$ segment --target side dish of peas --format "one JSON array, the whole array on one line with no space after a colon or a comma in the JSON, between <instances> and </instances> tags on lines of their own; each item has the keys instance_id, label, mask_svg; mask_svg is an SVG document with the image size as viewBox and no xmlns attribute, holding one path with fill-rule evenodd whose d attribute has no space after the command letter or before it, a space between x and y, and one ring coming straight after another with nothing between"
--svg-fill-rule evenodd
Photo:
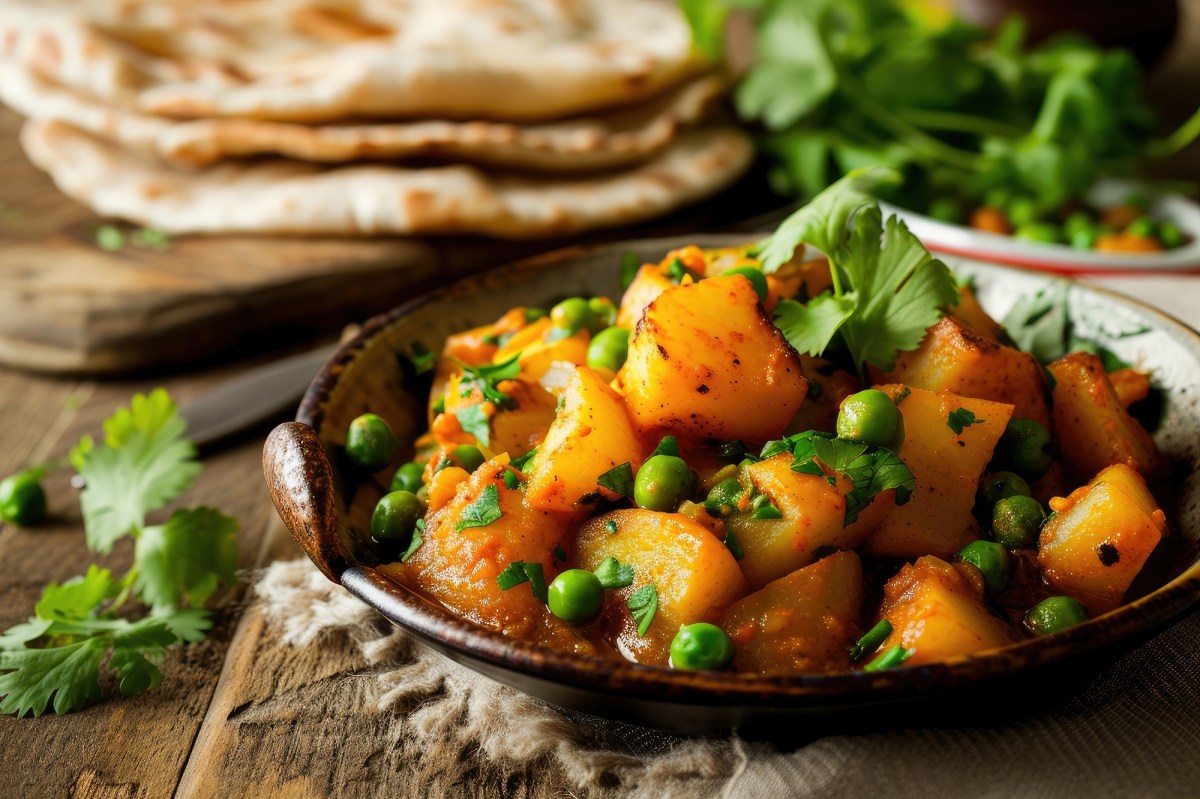
<instances>
[{"instance_id":1,"label":"side dish of peas","mask_svg":"<svg viewBox=\"0 0 1200 799\"><path fill-rule=\"evenodd\" d=\"M889 669L956 658L1071 629L1118 606L1168 527L1148 484L1165 474L1166 461L1129 410L1147 376L1132 369L1110 375L1096 355L1080 351L1045 365L1015 347L964 286L961 298L890 371L871 370L864 379L833 350L825 358L797 353L773 322L772 312L782 299L818 296L832 280L825 262L799 259L767 275L752 250L684 247L639 268L618 303L603 297L566 297L548 309L513 308L491 323L450 336L432 370L427 432L415 441L398 441L387 421L369 412L351 422L345 435L346 458L381 491L369 528L389 577L478 625L552 649L678 669L783 674Z\"/></svg>"}]
</instances>

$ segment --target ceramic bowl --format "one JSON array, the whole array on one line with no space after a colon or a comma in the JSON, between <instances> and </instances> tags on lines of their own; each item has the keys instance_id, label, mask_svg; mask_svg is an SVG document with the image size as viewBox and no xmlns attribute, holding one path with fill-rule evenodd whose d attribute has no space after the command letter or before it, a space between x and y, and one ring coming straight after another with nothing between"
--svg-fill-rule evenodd
<instances>
[{"instance_id":1,"label":"ceramic bowl","mask_svg":"<svg viewBox=\"0 0 1200 799\"><path fill-rule=\"evenodd\" d=\"M732 728L795 731L816 723L825 731L833 717L856 728L876 727L891 708L939 704L961 714L965 695L1000 697L1006 705L1031 685L1030 675L1063 671L1069 681L1103 649L1130 645L1131 637L1156 629L1200 597L1200 480L1194 473L1200 458L1200 335L1149 307L1098 289L1072 284L1068 298L1079 332L1153 372L1155 383L1166 391L1165 418L1156 440L1188 476L1167 492L1177 502L1168 511L1179 527L1159 548L1131 593L1137 598L1119 609L1054 636L1028 640L987 654L885 671L779 677L678 671L548 651L475 626L393 582L374 568L380 561L367 533L371 511L386 489L379 476L365 478L350 468L343 454L344 434L352 418L369 410L386 418L402 441L411 441L425 426L424 398L413 390L398 356L416 341L438 350L447 334L494 320L503 310L518 304L547 306L566 295L619 294L620 254L631 251L646 261L658 261L667 250L689 242L711 247L743 243L747 237L698 236L687 239L643 240L588 249L570 249L486 273L419 297L371 321L325 365L309 387L295 421L276 428L266 443L263 465L274 503L295 538L325 575L443 654L497 680L567 708L685 733L713 733ZM952 259L952 269L974 278L984 305L1001 316L1016 299L1053 281L1055 277Z\"/></svg>"},{"instance_id":2,"label":"ceramic bowl","mask_svg":"<svg viewBox=\"0 0 1200 799\"><path fill-rule=\"evenodd\" d=\"M1157 253L1119 253L1078 250L1064 244L1033 242L944 222L910 210L881 202L885 212L899 215L928 248L941 254L947 254L1069 275L1146 273L1151 272L1200 272L1200 205L1179 194L1165 193L1153 194L1140 184L1128 181L1106 180L1100 182L1088 196L1088 201L1096 207L1105 208L1118 205L1131 194L1146 194L1152 197L1149 213L1154 219L1174 222L1189 240L1178 248Z\"/></svg>"}]
</instances>

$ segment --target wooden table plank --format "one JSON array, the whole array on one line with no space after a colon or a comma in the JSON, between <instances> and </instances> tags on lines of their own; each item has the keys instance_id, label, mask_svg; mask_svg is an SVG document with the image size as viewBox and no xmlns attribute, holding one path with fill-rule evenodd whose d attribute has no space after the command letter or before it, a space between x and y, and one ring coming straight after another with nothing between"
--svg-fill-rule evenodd
<instances>
[{"instance_id":1,"label":"wooden table plank","mask_svg":"<svg viewBox=\"0 0 1200 799\"><path fill-rule=\"evenodd\" d=\"M4 751L5 781L0 794L26 797L57 796L169 797L175 789L221 671L229 643L243 608L244 583L219 597L215 628L205 642L170 651L161 667L164 676L161 688L140 697L121 699L111 682L105 685L104 701L78 713L30 719L0 718L0 751ZM179 401L207 389L215 382L247 367L244 362L211 369L199 374L133 382L94 384L52 380L0 371L0 419L9 420L0 427L0 468L4 473L39 457L62 454L82 433L99 431L101 421L137 391L164 384ZM109 556L95 557L85 549L76 495L63 473L48 480L51 519L33 529L0 528L0 629L28 617L44 584L80 574L92 560L123 572L132 558L130 542L121 542ZM256 436L206 459L204 471L180 504L210 504L240 519L239 564L243 569L260 565L271 553L263 547L268 523L275 518L261 475L261 439Z\"/></svg>"}]
</instances>

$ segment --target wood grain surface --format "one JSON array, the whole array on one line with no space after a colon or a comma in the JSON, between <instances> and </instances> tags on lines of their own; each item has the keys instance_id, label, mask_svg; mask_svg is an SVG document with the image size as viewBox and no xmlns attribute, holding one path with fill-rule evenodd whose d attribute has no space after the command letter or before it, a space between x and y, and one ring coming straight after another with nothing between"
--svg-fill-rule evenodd
<instances>
[{"instance_id":1,"label":"wood grain surface","mask_svg":"<svg viewBox=\"0 0 1200 799\"><path fill-rule=\"evenodd\" d=\"M300 556L269 501L261 470L261 434L252 433L204 460L204 471L183 499L185 505L211 504L239 518L240 585L217 598L215 629L203 643L170 650L162 666L162 686L146 695L122 699L111 682L102 686L102 702L71 715L21 719L0 715L0 761L4 765L0 797L198 797L440 796L563 796L551 772L513 773L480 765L466 780L446 785L445 758L470 758L473 753L419 749L395 732L396 717L378 715L361 702L361 663L354 647L336 643L304 653L284 646L246 592L251 570L278 558ZM133 393L164 384L180 402L261 361L262 357L153 381L98 382L55 379L0 370L0 475L62 453L83 433L99 431L101 421ZM49 479L50 519L30 530L0 524L0 630L27 617L47 581L62 581L83 572L96 557L85 549L76 493L62 474ZM127 540L98 562L124 571L132 554Z\"/></svg>"}]
</instances>

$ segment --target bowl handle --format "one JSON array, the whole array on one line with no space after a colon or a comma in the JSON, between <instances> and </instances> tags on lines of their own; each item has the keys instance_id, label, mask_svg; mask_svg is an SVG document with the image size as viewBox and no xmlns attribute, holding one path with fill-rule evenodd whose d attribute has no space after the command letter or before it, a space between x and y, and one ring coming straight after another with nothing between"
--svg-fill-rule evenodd
<instances>
[{"instance_id":1,"label":"bowl handle","mask_svg":"<svg viewBox=\"0 0 1200 799\"><path fill-rule=\"evenodd\" d=\"M264 474L274 505L291 534L327 578L340 583L340 575L350 565L342 542L348 540L348 533L339 522L335 506L332 471L327 455L316 433L310 426L297 422L286 422L276 427L266 439L263 455Z\"/></svg>"}]
</instances>

